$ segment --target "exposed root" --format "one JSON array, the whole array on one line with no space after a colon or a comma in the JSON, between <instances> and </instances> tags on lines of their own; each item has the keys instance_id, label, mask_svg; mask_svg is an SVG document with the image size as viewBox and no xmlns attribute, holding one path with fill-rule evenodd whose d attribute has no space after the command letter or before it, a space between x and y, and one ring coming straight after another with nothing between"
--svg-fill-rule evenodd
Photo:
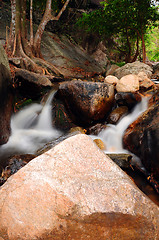
<instances>
[{"instance_id":1,"label":"exposed root","mask_svg":"<svg viewBox=\"0 0 159 240\"><path fill-rule=\"evenodd\" d=\"M12 58L14 55L16 50L16 46L17 38L15 34L15 37L13 47Z\"/></svg>"},{"instance_id":2,"label":"exposed root","mask_svg":"<svg viewBox=\"0 0 159 240\"><path fill-rule=\"evenodd\" d=\"M59 69L58 69L51 63L44 60L40 58L34 58L35 63L36 63L41 66L42 66L46 69L50 69L51 71L52 72L58 75L62 75L62 74ZM48 71L45 73L50 73Z\"/></svg>"}]
</instances>

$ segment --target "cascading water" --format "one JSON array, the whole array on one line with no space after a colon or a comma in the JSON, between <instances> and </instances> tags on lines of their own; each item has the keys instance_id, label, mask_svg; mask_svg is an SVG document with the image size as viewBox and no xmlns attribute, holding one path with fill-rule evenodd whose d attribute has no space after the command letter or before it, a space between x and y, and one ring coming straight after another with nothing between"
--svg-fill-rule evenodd
<instances>
[{"instance_id":1,"label":"cascading water","mask_svg":"<svg viewBox=\"0 0 159 240\"><path fill-rule=\"evenodd\" d=\"M148 102L148 98L142 98L142 101L136 105L133 111L129 114L121 119L117 125L108 124L107 128L99 133L98 138L99 138L105 143L106 147L106 153L125 153L127 152L123 147L122 141L124 133L128 126L140 116L143 112L147 110ZM91 136L93 139L98 137L92 136Z\"/></svg>"},{"instance_id":2,"label":"cascading water","mask_svg":"<svg viewBox=\"0 0 159 240\"><path fill-rule=\"evenodd\" d=\"M58 131L52 127L52 119L51 106L51 102L54 96L55 92L52 92L48 98L44 106L40 104L32 104L28 106L19 112L14 115L11 120L11 130L12 132L8 142L0 147L0 157L2 158L3 155L8 156L15 154L33 153L49 141L54 139L60 136L61 135L60 131Z\"/></svg>"},{"instance_id":3,"label":"cascading water","mask_svg":"<svg viewBox=\"0 0 159 240\"><path fill-rule=\"evenodd\" d=\"M4 156L9 156L15 154L34 153L41 147L46 143L60 136L61 132L52 127L52 123L51 102L54 96L55 92L53 92L48 98L44 106L40 104L32 104L28 106L14 115L11 120L11 126L12 132L8 142L0 147L0 159ZM98 136L90 136L93 138L100 138L105 144L107 150L104 152L118 152L116 153L127 152L123 149L122 140L124 132L129 125L143 112L147 109L147 102L148 102L147 98L143 98L139 105L138 103L132 112L126 116L116 125L109 124L106 130L101 131Z\"/></svg>"}]
</instances>

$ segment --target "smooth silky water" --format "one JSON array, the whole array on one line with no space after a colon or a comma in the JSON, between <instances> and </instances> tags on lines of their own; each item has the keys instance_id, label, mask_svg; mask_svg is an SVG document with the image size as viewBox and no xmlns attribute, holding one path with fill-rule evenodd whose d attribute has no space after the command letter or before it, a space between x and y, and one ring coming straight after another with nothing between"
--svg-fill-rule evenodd
<instances>
[{"instance_id":1,"label":"smooth silky water","mask_svg":"<svg viewBox=\"0 0 159 240\"><path fill-rule=\"evenodd\" d=\"M51 103L55 93L55 91L54 90L49 96L44 106L40 104L35 103L25 107L25 108L20 111L12 116L11 123L11 135L8 142L0 147L0 158L8 156L15 154L23 154L27 153L32 154L34 153L45 144L50 141L54 139L59 137L61 134L61 132L52 127L52 118Z\"/></svg>"}]
</instances>

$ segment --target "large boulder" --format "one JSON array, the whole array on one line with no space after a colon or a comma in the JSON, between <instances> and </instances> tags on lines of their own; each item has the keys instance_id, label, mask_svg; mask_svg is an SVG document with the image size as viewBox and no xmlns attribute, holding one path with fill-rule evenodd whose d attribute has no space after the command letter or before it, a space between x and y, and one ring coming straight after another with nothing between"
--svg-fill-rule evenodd
<instances>
[{"instance_id":1,"label":"large boulder","mask_svg":"<svg viewBox=\"0 0 159 240\"><path fill-rule=\"evenodd\" d=\"M123 139L125 148L137 155L141 160L146 169L155 177L155 179L159 181L159 150L158 152L159 146L159 110L158 112L159 106L159 90L152 98L150 101L150 106L147 111L134 122L130 125L126 131ZM155 99L155 103L153 103L154 98Z\"/></svg>"},{"instance_id":2,"label":"large boulder","mask_svg":"<svg viewBox=\"0 0 159 240\"><path fill-rule=\"evenodd\" d=\"M78 78L82 78L94 76L94 75L103 73L104 72L104 68L92 57L88 54L83 49L73 42L72 42L65 36L59 36L49 32L45 32L43 35L43 40L41 46L41 51L44 58L46 60L53 64L56 69L56 73L57 72L62 75L66 78L74 77Z\"/></svg>"},{"instance_id":3,"label":"large boulder","mask_svg":"<svg viewBox=\"0 0 159 240\"><path fill-rule=\"evenodd\" d=\"M139 77L137 75L133 74L129 74L129 75L124 76L117 82L116 87L117 92L135 92L139 90Z\"/></svg>"},{"instance_id":4,"label":"large boulder","mask_svg":"<svg viewBox=\"0 0 159 240\"><path fill-rule=\"evenodd\" d=\"M10 73L10 70L8 58L4 49L0 41L0 64L3 64L8 70Z\"/></svg>"},{"instance_id":5,"label":"large boulder","mask_svg":"<svg viewBox=\"0 0 159 240\"><path fill-rule=\"evenodd\" d=\"M151 78L153 69L148 65L138 61L132 63L128 63L121 67L116 70L115 69L114 75L118 78L120 79L121 78L126 75L132 74L136 74L137 75L140 71L141 73L141 71L146 73L149 78Z\"/></svg>"},{"instance_id":6,"label":"large boulder","mask_svg":"<svg viewBox=\"0 0 159 240\"><path fill-rule=\"evenodd\" d=\"M70 111L73 116L74 113L75 118L75 122L90 124L94 121L103 120L101 119L105 118L109 111L110 111L114 101L114 87L115 86L104 83L89 82L85 81L77 80L73 80L75 81L68 82L61 84L58 90L58 94L64 102L67 107Z\"/></svg>"},{"instance_id":7,"label":"large boulder","mask_svg":"<svg viewBox=\"0 0 159 240\"><path fill-rule=\"evenodd\" d=\"M24 69L17 69L15 73L16 82L17 86L17 88L24 97L26 97L30 98L35 99L42 95L44 90L44 88L48 88L52 87L52 84L50 80L46 77L39 74L34 73Z\"/></svg>"},{"instance_id":8,"label":"large boulder","mask_svg":"<svg viewBox=\"0 0 159 240\"><path fill-rule=\"evenodd\" d=\"M136 104L142 101L140 100L142 99L140 94L137 92L131 93L133 92L119 92L121 93L116 93L115 95L115 99L118 106L127 106L129 110L130 110L135 107Z\"/></svg>"},{"instance_id":9,"label":"large boulder","mask_svg":"<svg viewBox=\"0 0 159 240\"><path fill-rule=\"evenodd\" d=\"M159 208L140 191L126 174L107 156L97 147L89 137L83 134L79 134L62 142L44 154L34 159L11 177L7 181L0 189L0 239L7 240L19 239L24 240L41 239L46 240L50 239L75 240L89 239L94 240L115 239L113 240L126 239L131 239L133 240L142 239L146 240L151 239L157 240L159 236Z\"/></svg>"},{"instance_id":10,"label":"large boulder","mask_svg":"<svg viewBox=\"0 0 159 240\"><path fill-rule=\"evenodd\" d=\"M11 129L10 128L10 121L12 110L12 97L13 97L11 92L11 77L9 65L8 61L7 56L4 49L0 43L0 145L5 143L8 141L10 134Z\"/></svg>"}]
</instances>

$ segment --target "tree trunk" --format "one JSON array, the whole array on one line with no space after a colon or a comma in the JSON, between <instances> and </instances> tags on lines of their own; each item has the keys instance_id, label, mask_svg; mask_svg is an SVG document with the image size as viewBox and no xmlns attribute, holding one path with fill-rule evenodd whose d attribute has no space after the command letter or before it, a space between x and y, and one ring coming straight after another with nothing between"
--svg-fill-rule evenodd
<instances>
[{"instance_id":1,"label":"tree trunk","mask_svg":"<svg viewBox=\"0 0 159 240\"><path fill-rule=\"evenodd\" d=\"M147 62L146 61L146 49L144 37L144 36L143 32L141 37L142 43L142 49L143 59L143 63Z\"/></svg>"},{"instance_id":2,"label":"tree trunk","mask_svg":"<svg viewBox=\"0 0 159 240\"><path fill-rule=\"evenodd\" d=\"M137 32L137 37L136 48L136 52L132 60L132 62L135 62L136 61L139 54L139 34Z\"/></svg>"},{"instance_id":3,"label":"tree trunk","mask_svg":"<svg viewBox=\"0 0 159 240\"><path fill-rule=\"evenodd\" d=\"M125 59L126 64L127 63L131 62L131 45L129 40L129 36L128 29L126 29L127 43L128 49L128 53Z\"/></svg>"},{"instance_id":4,"label":"tree trunk","mask_svg":"<svg viewBox=\"0 0 159 240\"><path fill-rule=\"evenodd\" d=\"M40 59L38 59L39 66L36 62L36 57L40 57L41 56L40 51L41 40L46 24L51 20L58 20L68 4L70 0L66 0L66 1L62 8L57 16L52 16L51 13L51 8L52 0L47 0L45 12L41 22L36 33L35 38L33 38L33 34L32 11L32 6L33 0L30 0L30 44L27 38L26 14L27 4L27 0L11 0L11 7L12 15L10 32L8 41L10 49L12 50L12 57L15 55L21 59L22 59L22 67L23 67L29 70L42 73L48 73L47 69L48 65L45 61L41 59L41 65L40 63ZM59 72L53 64L49 64L49 68L52 72L56 73L60 73Z\"/></svg>"},{"instance_id":5,"label":"tree trunk","mask_svg":"<svg viewBox=\"0 0 159 240\"><path fill-rule=\"evenodd\" d=\"M8 45L9 43L8 48L10 48L10 50L13 45L15 36L15 32L16 18L16 0L11 0L11 13L12 15L11 20L10 31Z\"/></svg>"},{"instance_id":6,"label":"tree trunk","mask_svg":"<svg viewBox=\"0 0 159 240\"><path fill-rule=\"evenodd\" d=\"M35 35L34 42L34 53L36 57L40 57L40 50L41 40L45 27L49 21L50 21L52 17L51 12L51 6L52 0L47 0L45 12L41 22L39 26Z\"/></svg>"},{"instance_id":7,"label":"tree trunk","mask_svg":"<svg viewBox=\"0 0 159 240\"><path fill-rule=\"evenodd\" d=\"M33 43L34 39L33 32L33 0L30 0L30 44L32 49L33 47Z\"/></svg>"},{"instance_id":8,"label":"tree trunk","mask_svg":"<svg viewBox=\"0 0 159 240\"><path fill-rule=\"evenodd\" d=\"M34 42L34 53L36 57L40 57L41 53L40 55L40 49L42 36L45 28L47 24L50 20L59 20L60 17L66 8L70 0L66 0L66 1L62 8L58 14L57 16L52 16L51 11L52 0L47 0L46 5L46 7L44 15L41 22L35 35Z\"/></svg>"}]
</instances>

